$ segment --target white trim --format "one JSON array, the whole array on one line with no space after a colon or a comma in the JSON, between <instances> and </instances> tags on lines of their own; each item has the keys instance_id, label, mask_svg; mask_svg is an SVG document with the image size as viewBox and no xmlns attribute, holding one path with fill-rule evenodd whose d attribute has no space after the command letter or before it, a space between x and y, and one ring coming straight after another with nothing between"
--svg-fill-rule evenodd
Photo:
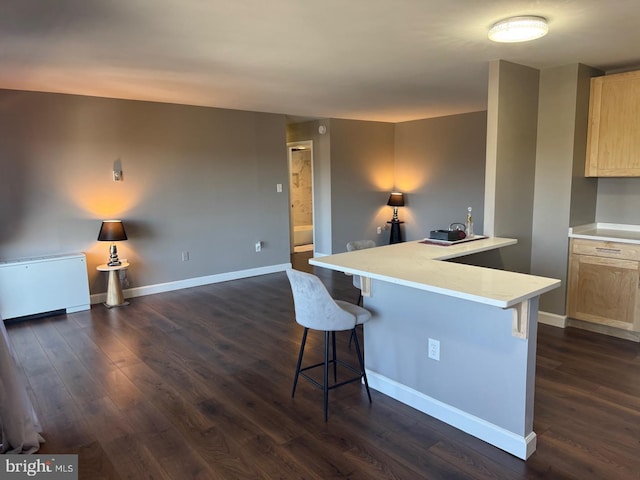
<instances>
[{"instance_id":1,"label":"white trim","mask_svg":"<svg viewBox=\"0 0 640 480\"><path fill-rule=\"evenodd\" d=\"M314 251L314 255L313 253L314 258L317 257L323 257L331 255L331 254Z\"/></svg>"},{"instance_id":2,"label":"white trim","mask_svg":"<svg viewBox=\"0 0 640 480\"><path fill-rule=\"evenodd\" d=\"M291 263L287 263L249 269L193 278L141 287L137 287L124 290L123 293L125 298L130 298L161 293L188 288L223 282L284 271L288 268L291 268ZM103 303L106 299L106 293L91 295L91 304Z\"/></svg>"},{"instance_id":3,"label":"white trim","mask_svg":"<svg viewBox=\"0 0 640 480\"><path fill-rule=\"evenodd\" d=\"M533 431L526 436L521 436L473 415L446 404L377 373L366 369L369 386L401 402L442 421L524 460L534 453L536 449L537 437Z\"/></svg>"},{"instance_id":4,"label":"white trim","mask_svg":"<svg viewBox=\"0 0 640 480\"><path fill-rule=\"evenodd\" d=\"M539 311L538 314L538 323L552 326L562 328L567 328L567 315L559 315L547 312Z\"/></svg>"}]
</instances>

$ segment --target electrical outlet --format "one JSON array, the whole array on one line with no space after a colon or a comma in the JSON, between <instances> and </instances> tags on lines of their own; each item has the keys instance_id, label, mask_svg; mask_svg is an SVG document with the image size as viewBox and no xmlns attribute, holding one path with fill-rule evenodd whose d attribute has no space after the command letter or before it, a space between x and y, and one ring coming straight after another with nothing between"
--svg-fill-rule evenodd
<instances>
[{"instance_id":1,"label":"electrical outlet","mask_svg":"<svg viewBox=\"0 0 640 480\"><path fill-rule=\"evenodd\" d=\"M262 248L262 242L260 241L255 244L255 251L257 252L261 252Z\"/></svg>"},{"instance_id":2,"label":"electrical outlet","mask_svg":"<svg viewBox=\"0 0 640 480\"><path fill-rule=\"evenodd\" d=\"M440 341L430 338L428 340L428 354L429 358L439 361L440 359Z\"/></svg>"},{"instance_id":3,"label":"electrical outlet","mask_svg":"<svg viewBox=\"0 0 640 480\"><path fill-rule=\"evenodd\" d=\"M182 254L182 261L189 261L189 251L183 251Z\"/></svg>"}]
</instances>

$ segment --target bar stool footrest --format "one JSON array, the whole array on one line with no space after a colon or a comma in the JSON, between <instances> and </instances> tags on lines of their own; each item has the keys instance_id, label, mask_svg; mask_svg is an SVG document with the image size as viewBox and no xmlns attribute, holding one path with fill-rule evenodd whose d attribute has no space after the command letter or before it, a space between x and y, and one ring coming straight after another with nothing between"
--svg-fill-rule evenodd
<instances>
[{"instance_id":1,"label":"bar stool footrest","mask_svg":"<svg viewBox=\"0 0 640 480\"><path fill-rule=\"evenodd\" d=\"M335 363L345 368L358 375L359 376L328 386L328 390L336 388L346 384L351 383L358 381L361 381L363 377L363 373L358 370L352 366L340 360L336 359ZM320 389L324 389L324 385L318 382L304 372L308 370L314 369L320 367L324 367L324 362L320 362L320 363L308 366L300 369L299 375L305 378L311 383ZM327 363L331 364L334 363L334 360L331 360Z\"/></svg>"}]
</instances>

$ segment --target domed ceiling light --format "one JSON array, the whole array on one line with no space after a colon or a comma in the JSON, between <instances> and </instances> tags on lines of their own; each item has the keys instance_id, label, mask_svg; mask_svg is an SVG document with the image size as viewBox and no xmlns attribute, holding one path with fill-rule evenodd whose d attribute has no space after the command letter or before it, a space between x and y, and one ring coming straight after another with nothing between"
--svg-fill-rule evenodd
<instances>
[{"instance_id":1,"label":"domed ceiling light","mask_svg":"<svg viewBox=\"0 0 640 480\"><path fill-rule=\"evenodd\" d=\"M548 33L548 26L547 21L544 17L536 16L517 16L501 20L493 25L488 33L489 39L496 42L507 43L511 43L528 41L540 38L544 36Z\"/></svg>"}]
</instances>

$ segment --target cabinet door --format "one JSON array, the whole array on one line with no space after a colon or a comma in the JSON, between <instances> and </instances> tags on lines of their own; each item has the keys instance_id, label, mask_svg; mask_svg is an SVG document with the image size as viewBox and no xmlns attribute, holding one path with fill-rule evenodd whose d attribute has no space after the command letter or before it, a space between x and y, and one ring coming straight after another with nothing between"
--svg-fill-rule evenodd
<instances>
[{"instance_id":1,"label":"cabinet door","mask_svg":"<svg viewBox=\"0 0 640 480\"><path fill-rule=\"evenodd\" d=\"M591 80L591 93L590 102L585 176L640 176L640 103L640 71L626 73L596 77Z\"/></svg>"},{"instance_id":2,"label":"cabinet door","mask_svg":"<svg viewBox=\"0 0 640 480\"><path fill-rule=\"evenodd\" d=\"M638 330L638 325L634 323L637 307L639 275L639 262L635 261L615 259L584 255L571 255L570 264L568 307L568 315L573 318L607 325L627 330Z\"/></svg>"}]
</instances>

